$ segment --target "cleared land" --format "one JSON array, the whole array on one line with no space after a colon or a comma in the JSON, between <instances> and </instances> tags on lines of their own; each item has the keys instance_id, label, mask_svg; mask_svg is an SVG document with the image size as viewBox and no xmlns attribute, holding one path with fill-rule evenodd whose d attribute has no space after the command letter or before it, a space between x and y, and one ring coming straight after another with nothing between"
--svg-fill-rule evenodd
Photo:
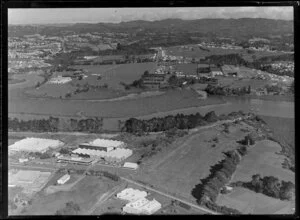
<instances>
[{"instance_id":1,"label":"cleared land","mask_svg":"<svg viewBox=\"0 0 300 220\"><path fill-rule=\"evenodd\" d=\"M292 202L284 201L266 196L262 194L256 193L247 189L243 188L235 188L234 191L228 194L219 196L218 201L218 205L223 205L234 208L239 210L245 214L294 214L292 208L296 206Z\"/></svg>"},{"instance_id":2,"label":"cleared land","mask_svg":"<svg viewBox=\"0 0 300 220\"><path fill-rule=\"evenodd\" d=\"M78 204L83 212L87 211L97 200L98 196L106 192L114 186L116 183L105 178L99 179L99 177L95 177L87 176L77 184L73 191L65 192L59 192L45 196L43 192L38 193L38 195L32 200L32 205L28 207L24 215L53 215L58 210L65 206L65 203L72 201Z\"/></svg>"},{"instance_id":3,"label":"cleared land","mask_svg":"<svg viewBox=\"0 0 300 220\"><path fill-rule=\"evenodd\" d=\"M232 179L233 182L238 181L245 181L247 182L251 180L252 175L257 174L261 174L261 176L274 176L281 180L290 181L295 183L295 173L287 169L283 169L281 164L284 160L284 156L275 154L281 152L281 146L275 142L267 140L262 140L264 141L257 142L256 145L249 149L248 154L244 156L242 160L238 166L236 171Z\"/></svg>"},{"instance_id":4,"label":"cleared land","mask_svg":"<svg viewBox=\"0 0 300 220\"><path fill-rule=\"evenodd\" d=\"M165 191L181 197L186 198L190 201L196 200L192 197L191 192L195 185L199 183L200 179L205 178L210 172L210 167L225 158L222 152L237 148L237 144L235 141L245 134L239 129L246 125L232 125L230 134L225 134L220 132L223 128L221 126L200 131L194 134L183 137L173 144L159 154L154 156L145 162L146 163L135 177L135 179L151 184ZM211 140L217 136L219 140L215 147L211 146L214 144ZM170 153L174 150L175 153Z\"/></svg>"}]
</instances>

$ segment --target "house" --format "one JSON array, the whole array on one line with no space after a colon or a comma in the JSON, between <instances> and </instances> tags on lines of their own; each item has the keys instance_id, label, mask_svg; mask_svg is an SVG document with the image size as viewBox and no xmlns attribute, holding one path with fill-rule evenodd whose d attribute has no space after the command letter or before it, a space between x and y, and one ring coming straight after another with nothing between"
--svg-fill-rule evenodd
<instances>
[{"instance_id":1,"label":"house","mask_svg":"<svg viewBox=\"0 0 300 220\"><path fill-rule=\"evenodd\" d=\"M142 78L142 82L145 87L152 88L159 88L161 84L162 85L165 81L165 76L167 75L163 74L146 74L148 75L143 75Z\"/></svg>"}]
</instances>

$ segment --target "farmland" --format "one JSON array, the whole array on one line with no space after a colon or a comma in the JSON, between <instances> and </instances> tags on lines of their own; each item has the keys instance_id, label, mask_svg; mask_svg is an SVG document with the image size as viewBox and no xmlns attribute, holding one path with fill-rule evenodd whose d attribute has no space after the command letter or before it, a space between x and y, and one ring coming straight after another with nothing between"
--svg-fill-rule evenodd
<instances>
[{"instance_id":1,"label":"farmland","mask_svg":"<svg viewBox=\"0 0 300 220\"><path fill-rule=\"evenodd\" d=\"M119 89L124 89L120 82L123 82L127 84L131 83L135 80L139 79L143 73L147 70L151 73L156 69L156 63L150 62L148 63L137 63L131 64L109 65L80 65L72 66L72 68L81 69L88 71L87 75L89 75L89 77L83 80L79 83L84 83L86 82L91 83L95 82L95 76L91 74L99 74L103 77L98 82L102 84L108 84L108 88ZM74 81L75 85L79 81Z\"/></svg>"},{"instance_id":2,"label":"farmland","mask_svg":"<svg viewBox=\"0 0 300 220\"><path fill-rule=\"evenodd\" d=\"M40 192L33 198L32 205L27 208L26 211L21 214L28 215L53 215L58 210L64 206L66 202L72 201L76 203L80 206L82 212L87 211L97 200L98 196L104 193L113 187L115 183L105 178L99 179L99 177L92 177L88 176L81 180L72 191L66 192L59 192L45 196L43 192Z\"/></svg>"},{"instance_id":3,"label":"farmland","mask_svg":"<svg viewBox=\"0 0 300 220\"><path fill-rule=\"evenodd\" d=\"M140 169L141 171L136 176L136 178L143 181L160 187L165 191L190 200L193 201L194 199L191 194L191 192L195 185L199 183L199 180L205 178L210 172L210 167L225 157L222 152L237 148L236 140L238 140L244 133L239 129L248 125L240 124L230 126L230 134L221 133L222 126L199 131L199 132L180 138L165 150L149 159L145 161L145 165ZM213 143L210 141L217 136L220 143L213 147L212 148Z\"/></svg>"},{"instance_id":4,"label":"farmland","mask_svg":"<svg viewBox=\"0 0 300 220\"><path fill-rule=\"evenodd\" d=\"M285 53L280 52L276 52L258 51L254 51L254 53L253 54L249 54L246 49L232 49L212 48L204 48L209 50L210 51L203 50L197 45L185 45L189 47L187 48L182 48L181 46L177 46L166 48L165 48L168 55L180 56L189 57L204 57L214 55L223 55L237 53L237 54L241 54L244 59L251 62L253 61L253 58L258 59L265 56L280 55Z\"/></svg>"},{"instance_id":5,"label":"farmland","mask_svg":"<svg viewBox=\"0 0 300 220\"><path fill-rule=\"evenodd\" d=\"M240 181L250 181L253 174L260 174L263 176L274 176L282 180L288 181L295 182L295 175L291 170L283 169L281 164L284 160L284 155L275 154L281 152L281 146L277 143L269 140L265 140L257 143L254 147L250 149L248 153L243 159L239 165L236 171L232 180L233 182ZM252 162L255 160L255 163Z\"/></svg>"},{"instance_id":6,"label":"farmland","mask_svg":"<svg viewBox=\"0 0 300 220\"><path fill-rule=\"evenodd\" d=\"M243 188L237 188L232 192L225 195L220 195L218 199L218 204L223 205L234 208L241 211L244 214L293 214L292 208L296 205L288 201L284 201L266 196L262 194L256 193L247 189Z\"/></svg>"}]
</instances>

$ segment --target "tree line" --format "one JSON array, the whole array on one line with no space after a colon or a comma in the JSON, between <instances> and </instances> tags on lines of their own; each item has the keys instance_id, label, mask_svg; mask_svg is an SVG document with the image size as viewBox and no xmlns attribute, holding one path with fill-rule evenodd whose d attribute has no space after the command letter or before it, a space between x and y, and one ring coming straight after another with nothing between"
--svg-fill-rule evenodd
<instances>
[{"instance_id":1,"label":"tree line","mask_svg":"<svg viewBox=\"0 0 300 220\"><path fill-rule=\"evenodd\" d=\"M8 129L15 131L21 131L44 132L52 132L65 131L69 131L88 132L97 133L102 131L103 122L103 118L93 117L95 118L79 119L73 119L75 118L68 119L66 123L62 127L63 120L59 118L50 116L48 119L35 119L24 121L17 118L8 118Z\"/></svg>"},{"instance_id":2,"label":"tree line","mask_svg":"<svg viewBox=\"0 0 300 220\"><path fill-rule=\"evenodd\" d=\"M222 95L226 96L235 95L239 96L249 94L251 93L251 86L249 85L248 87L244 86L245 87L232 88L223 86L219 86L208 84L208 85L205 90L208 94L213 95Z\"/></svg>"},{"instance_id":3,"label":"tree line","mask_svg":"<svg viewBox=\"0 0 300 220\"><path fill-rule=\"evenodd\" d=\"M182 114L178 114L174 116L170 115L164 117L158 118L155 117L151 119L147 120L142 120L134 118L131 118L125 121L124 127L122 129L123 131L131 133L157 132L169 130L173 128L182 129L189 129L194 128L198 126L203 126L215 122L219 120L229 119L243 116L246 114L241 111L237 112L233 112L227 115L217 116L213 110L203 116L199 113L187 115Z\"/></svg>"},{"instance_id":4,"label":"tree line","mask_svg":"<svg viewBox=\"0 0 300 220\"><path fill-rule=\"evenodd\" d=\"M224 153L226 157L222 161L211 167L211 171L209 176L201 180L201 184L196 185L192 191L192 195L196 198L199 205L204 205L209 208L215 210L213 211L221 212L225 214L241 214L238 210L233 209L223 206L217 206L216 201L217 197L220 191L229 181L232 175L235 171L237 166L241 159L241 155L235 150L229 151Z\"/></svg>"}]
</instances>

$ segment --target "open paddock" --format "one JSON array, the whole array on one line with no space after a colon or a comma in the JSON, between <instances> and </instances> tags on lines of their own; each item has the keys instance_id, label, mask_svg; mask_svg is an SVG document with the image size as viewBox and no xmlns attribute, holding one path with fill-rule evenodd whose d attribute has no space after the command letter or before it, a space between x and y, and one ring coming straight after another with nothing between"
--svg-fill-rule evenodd
<instances>
[{"instance_id":1,"label":"open paddock","mask_svg":"<svg viewBox=\"0 0 300 220\"><path fill-rule=\"evenodd\" d=\"M135 179L161 187L161 190L168 192L180 197L185 198L192 202L196 199L191 194L192 190L201 180L210 174L210 168L224 158L223 152L234 149L238 146L235 140L239 140L241 136L245 135L239 128L246 127L243 124L231 125L234 126L230 134L225 134L221 132L223 128L220 126L213 128L202 130L179 139L165 150L158 154L146 160L143 169L140 169L137 175L135 175ZM219 141L214 148L211 146L215 143L210 140L218 136Z\"/></svg>"},{"instance_id":2,"label":"open paddock","mask_svg":"<svg viewBox=\"0 0 300 220\"><path fill-rule=\"evenodd\" d=\"M217 205L222 205L236 209L240 211L244 214L294 214L291 208L295 207L295 202L284 201L263 195L264 194L256 193L244 188L236 187L231 193L219 196L217 200Z\"/></svg>"},{"instance_id":3,"label":"open paddock","mask_svg":"<svg viewBox=\"0 0 300 220\"><path fill-rule=\"evenodd\" d=\"M32 205L28 207L24 215L54 215L56 212L58 210L65 206L65 203L72 201L76 203L80 206L81 211L80 213L86 212L91 206L97 202L99 196L100 196L106 192L114 186L115 186L115 183L105 178L101 179L98 177L87 176L79 182L73 190L66 192L59 192L45 196L46 195L42 192L35 196L32 202Z\"/></svg>"},{"instance_id":4,"label":"open paddock","mask_svg":"<svg viewBox=\"0 0 300 220\"><path fill-rule=\"evenodd\" d=\"M263 140L256 143L256 145L250 148L247 154L243 158L238 167L234 175L233 174L232 182L241 181L247 181L245 182L251 181L251 177L255 174L259 174L262 176L274 176L281 180L290 181L295 183L295 173L287 169L283 169L281 164L283 163L285 156L277 154L281 151L281 147L278 143L271 141L267 140Z\"/></svg>"}]
</instances>

